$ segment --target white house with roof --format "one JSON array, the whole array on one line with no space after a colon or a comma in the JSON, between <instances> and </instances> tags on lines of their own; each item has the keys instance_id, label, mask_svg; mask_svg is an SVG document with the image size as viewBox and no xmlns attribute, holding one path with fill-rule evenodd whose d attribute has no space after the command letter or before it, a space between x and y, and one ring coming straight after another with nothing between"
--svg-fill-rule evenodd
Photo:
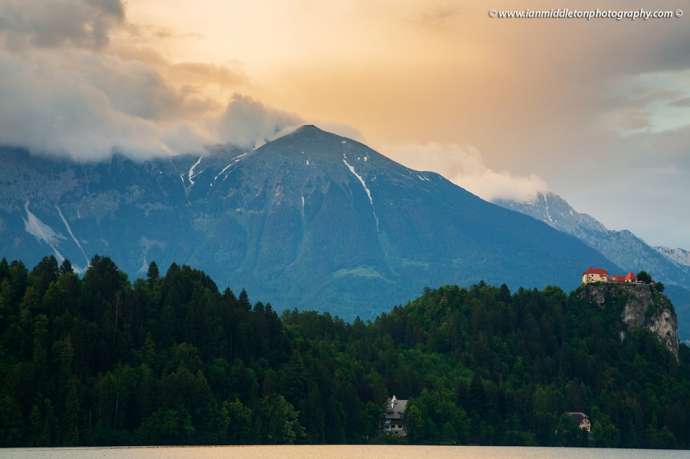
<instances>
[{"instance_id":1,"label":"white house with roof","mask_svg":"<svg viewBox=\"0 0 690 459\"><path fill-rule=\"evenodd\" d=\"M404 420L404 417L408 402L408 400L403 400L397 399L394 394L390 399L387 400L383 418L383 424L382 429L384 434L399 437L405 437L407 433Z\"/></svg>"}]
</instances>

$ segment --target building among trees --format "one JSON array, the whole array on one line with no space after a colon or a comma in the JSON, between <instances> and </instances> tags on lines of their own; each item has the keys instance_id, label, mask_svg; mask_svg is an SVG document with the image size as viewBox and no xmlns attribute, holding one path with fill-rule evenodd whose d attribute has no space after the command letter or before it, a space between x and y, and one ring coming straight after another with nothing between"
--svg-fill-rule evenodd
<instances>
[{"instance_id":1,"label":"building among trees","mask_svg":"<svg viewBox=\"0 0 690 459\"><path fill-rule=\"evenodd\" d=\"M386 403L386 407L384 412L383 429L384 434L399 437L407 437L407 432L404 417L408 402L408 400L403 400L397 399L394 394Z\"/></svg>"},{"instance_id":2,"label":"building among trees","mask_svg":"<svg viewBox=\"0 0 690 459\"><path fill-rule=\"evenodd\" d=\"M582 412L566 412L565 414L575 422L580 430L589 433L591 432L591 423L590 419L588 415Z\"/></svg>"}]
</instances>

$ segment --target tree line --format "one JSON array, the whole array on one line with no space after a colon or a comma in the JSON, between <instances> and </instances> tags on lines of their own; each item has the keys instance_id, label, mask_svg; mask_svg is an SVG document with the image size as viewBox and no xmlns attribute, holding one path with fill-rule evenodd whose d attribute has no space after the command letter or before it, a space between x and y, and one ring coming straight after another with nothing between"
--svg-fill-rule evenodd
<instances>
[{"instance_id":1,"label":"tree line","mask_svg":"<svg viewBox=\"0 0 690 459\"><path fill-rule=\"evenodd\" d=\"M31 270L18 261L0 261L0 446L301 443L376 443L398 441L412 443L690 448L690 349L681 345L678 361L647 331L634 332L621 341L621 300L613 298L603 310L553 286L540 291L489 286L483 283L467 288L452 286L425 290L419 298L367 322L357 319L350 323L322 312L288 310L279 315L270 304L251 303L246 292L222 291L201 271L173 263L163 276L152 262L145 278L130 281L109 258L95 256L84 275L76 274L67 260L61 264L47 256ZM397 440L381 436L381 418L386 399L392 395L410 400L406 415L408 438ZM592 420L592 435L583 434L563 412L585 411Z\"/></svg>"}]
</instances>

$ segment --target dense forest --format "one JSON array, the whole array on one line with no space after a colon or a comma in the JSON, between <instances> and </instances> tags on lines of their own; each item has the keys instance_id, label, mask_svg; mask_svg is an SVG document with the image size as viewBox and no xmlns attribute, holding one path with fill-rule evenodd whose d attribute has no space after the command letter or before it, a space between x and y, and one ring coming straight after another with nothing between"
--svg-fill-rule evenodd
<instances>
[{"instance_id":1,"label":"dense forest","mask_svg":"<svg viewBox=\"0 0 690 459\"><path fill-rule=\"evenodd\" d=\"M517 291L480 284L467 288L451 286L425 291L420 298L368 322L358 320L348 323L324 313L288 311L279 316L269 304L251 304L246 292L220 291L208 275L186 266L171 265L164 276L152 262L145 278L131 282L108 257L94 257L86 273L76 274L69 263L46 258L30 271L20 262L0 261L0 442L1 446L294 443L364 443L397 441L380 436L381 413L387 396L410 399L406 415L409 437L401 442L454 444L615 446L619 447L690 448L690 348L682 346L677 360L649 332L635 332L621 340L620 311L614 303L603 310L557 288ZM584 410L592 420L592 435L581 432L563 412Z\"/></svg>"}]
</instances>

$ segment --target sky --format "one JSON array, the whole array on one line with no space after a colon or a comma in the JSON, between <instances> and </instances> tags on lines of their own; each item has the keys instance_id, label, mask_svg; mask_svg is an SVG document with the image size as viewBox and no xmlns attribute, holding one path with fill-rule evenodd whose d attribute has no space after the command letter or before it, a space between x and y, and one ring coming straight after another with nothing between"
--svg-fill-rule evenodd
<instances>
[{"instance_id":1,"label":"sky","mask_svg":"<svg viewBox=\"0 0 690 459\"><path fill-rule=\"evenodd\" d=\"M437 171L486 199L530 200L536 192L548 190L564 196L577 210L589 213L613 229L630 229L651 244L690 248L690 4L690 0L568 2L564 1L338 0L253 0L0 0L0 143L25 146L38 154L62 155L81 161L101 161L117 150L138 158L185 153L224 142L254 146L296 125L308 122L363 141L383 153L412 167ZM511 20L490 17L488 10L562 8L625 10L650 9L681 10L686 14L668 19L533 19Z\"/></svg>"}]
</instances>

